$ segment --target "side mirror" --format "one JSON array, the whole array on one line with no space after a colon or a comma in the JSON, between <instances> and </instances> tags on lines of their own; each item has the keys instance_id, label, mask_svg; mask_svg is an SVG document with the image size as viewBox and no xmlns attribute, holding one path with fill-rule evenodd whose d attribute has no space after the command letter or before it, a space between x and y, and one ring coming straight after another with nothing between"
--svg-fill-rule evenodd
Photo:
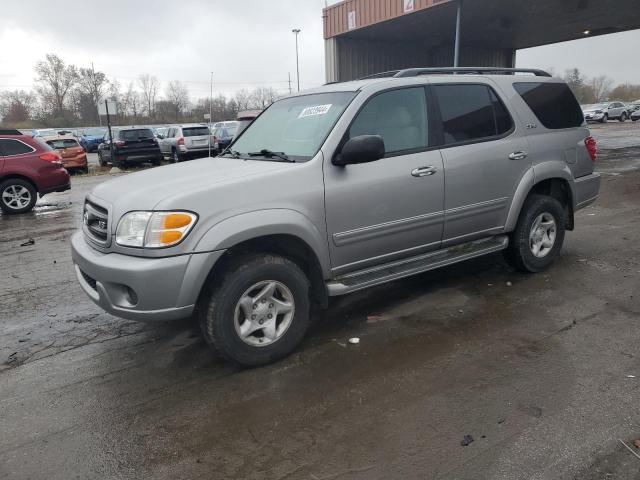
<instances>
[{"instance_id":1,"label":"side mirror","mask_svg":"<svg viewBox=\"0 0 640 480\"><path fill-rule=\"evenodd\" d=\"M344 166L350 164L355 164L366 163L378 160L384 157L385 153L385 148L384 141L380 135L362 135L350 139L345 144L340 152L333 157L332 164L339 166Z\"/></svg>"}]
</instances>

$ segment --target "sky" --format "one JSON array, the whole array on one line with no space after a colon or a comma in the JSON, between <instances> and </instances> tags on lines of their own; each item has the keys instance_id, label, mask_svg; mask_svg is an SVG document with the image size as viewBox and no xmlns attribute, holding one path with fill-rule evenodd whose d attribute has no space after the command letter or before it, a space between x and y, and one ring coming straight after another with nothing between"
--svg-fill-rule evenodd
<instances>
[{"instance_id":1,"label":"sky","mask_svg":"<svg viewBox=\"0 0 640 480\"><path fill-rule=\"evenodd\" d=\"M288 92L288 74L295 90L296 71L294 27L302 30L299 36L301 89L310 88L324 83L324 43L322 35L322 10L326 0L111 0L105 2L94 0L24 0L3 2L0 25L0 90L29 89L33 86L33 66L48 53L56 53L67 62L84 67L94 67L120 82L123 90L142 73L155 75L165 87L170 80L180 80L186 84L192 98L209 96L211 71L214 79L214 94L232 95L238 89L270 86L283 93ZM640 43L640 30L524 50L517 53L517 66L551 68L559 75L572 66L591 76L606 74L618 82L640 83L640 71L637 48ZM329 6L338 0L328 0Z\"/></svg>"}]
</instances>

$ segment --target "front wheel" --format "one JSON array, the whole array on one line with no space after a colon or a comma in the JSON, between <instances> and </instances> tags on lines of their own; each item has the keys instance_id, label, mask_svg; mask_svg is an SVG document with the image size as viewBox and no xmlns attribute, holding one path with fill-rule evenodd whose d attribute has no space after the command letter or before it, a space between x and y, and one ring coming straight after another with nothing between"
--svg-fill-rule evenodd
<instances>
[{"instance_id":1,"label":"front wheel","mask_svg":"<svg viewBox=\"0 0 640 480\"><path fill-rule=\"evenodd\" d=\"M99 149L98 152L98 161L100 166L103 167L107 165L107 163L104 158L102 153Z\"/></svg>"},{"instance_id":2,"label":"front wheel","mask_svg":"<svg viewBox=\"0 0 640 480\"><path fill-rule=\"evenodd\" d=\"M510 243L508 248L505 252L505 258L512 266L522 271L535 273L546 269L555 259L559 254L563 243L565 232L565 210L558 200L547 195L533 194L526 199L520 215L516 228L510 237Z\"/></svg>"},{"instance_id":3,"label":"front wheel","mask_svg":"<svg viewBox=\"0 0 640 480\"><path fill-rule=\"evenodd\" d=\"M6 214L15 214L24 213L32 210L37 200L37 191L31 183L25 180L18 178L13 178L0 183L0 209Z\"/></svg>"},{"instance_id":4,"label":"front wheel","mask_svg":"<svg viewBox=\"0 0 640 480\"><path fill-rule=\"evenodd\" d=\"M204 338L225 358L241 366L252 367L270 363L286 356L299 345L310 323L309 281L299 266L290 260L276 255L265 254L242 257L231 263L219 280L210 284L200 300L198 308L199 321Z\"/></svg>"},{"instance_id":5,"label":"front wheel","mask_svg":"<svg viewBox=\"0 0 640 480\"><path fill-rule=\"evenodd\" d=\"M608 120L608 114L604 114L604 115L600 121L602 123L606 123Z\"/></svg>"}]
</instances>

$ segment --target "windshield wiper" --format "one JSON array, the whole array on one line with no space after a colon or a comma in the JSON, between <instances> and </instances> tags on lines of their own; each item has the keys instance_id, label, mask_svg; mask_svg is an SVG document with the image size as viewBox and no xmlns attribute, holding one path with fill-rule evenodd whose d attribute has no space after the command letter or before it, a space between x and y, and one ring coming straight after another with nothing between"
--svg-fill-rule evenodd
<instances>
[{"instance_id":1,"label":"windshield wiper","mask_svg":"<svg viewBox=\"0 0 640 480\"><path fill-rule=\"evenodd\" d=\"M255 157L260 156L271 159L276 158L280 159L280 161L295 163L295 160L291 159L283 152L275 152L267 149L263 149L258 152L250 152L247 154L251 157Z\"/></svg>"},{"instance_id":2,"label":"windshield wiper","mask_svg":"<svg viewBox=\"0 0 640 480\"><path fill-rule=\"evenodd\" d=\"M222 156L231 155L231 157L235 159L240 158L240 153L232 149L227 148L218 156Z\"/></svg>"}]
</instances>

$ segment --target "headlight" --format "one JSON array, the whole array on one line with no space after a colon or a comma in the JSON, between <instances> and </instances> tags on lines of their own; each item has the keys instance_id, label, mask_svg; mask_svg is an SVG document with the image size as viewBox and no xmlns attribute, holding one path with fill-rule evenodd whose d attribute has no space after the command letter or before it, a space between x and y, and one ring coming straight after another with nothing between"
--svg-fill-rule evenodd
<instances>
[{"instance_id":1,"label":"headlight","mask_svg":"<svg viewBox=\"0 0 640 480\"><path fill-rule=\"evenodd\" d=\"M138 211L125 214L119 222L116 234L116 243L122 246L143 248L160 248L175 245L185 238L197 220L197 216L193 213L177 211L173 212L152 212Z\"/></svg>"}]
</instances>

